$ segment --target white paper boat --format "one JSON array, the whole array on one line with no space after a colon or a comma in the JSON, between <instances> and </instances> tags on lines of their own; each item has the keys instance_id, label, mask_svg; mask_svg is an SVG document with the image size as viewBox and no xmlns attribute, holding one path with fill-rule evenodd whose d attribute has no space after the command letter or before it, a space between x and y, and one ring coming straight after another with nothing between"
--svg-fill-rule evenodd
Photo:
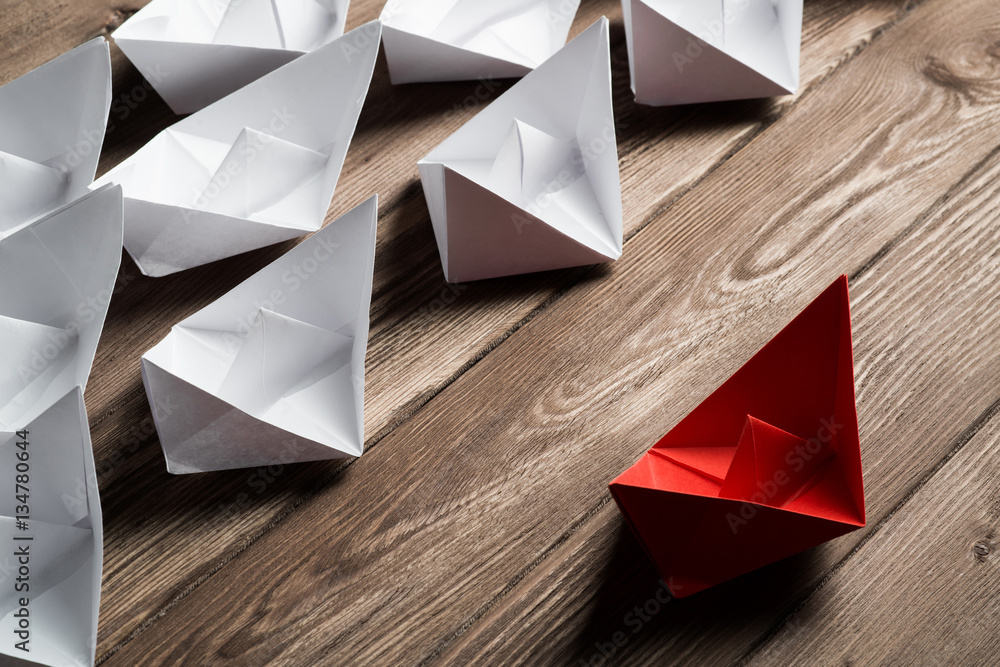
<instances>
[{"instance_id":1,"label":"white paper boat","mask_svg":"<svg viewBox=\"0 0 1000 667\"><path fill-rule=\"evenodd\" d=\"M77 386L30 421L17 426L18 433L0 430L0 474L9 484L9 492L0 497L0 535L6 554L0 561L6 584L0 589L0 631L6 640L0 643L0 662L5 665L93 666L95 657L103 554L102 521L95 467L81 387ZM17 474L27 468L27 485L15 489ZM21 500L27 500L28 511L25 515ZM23 524L17 517L30 516Z\"/></svg>"},{"instance_id":2,"label":"white paper boat","mask_svg":"<svg viewBox=\"0 0 1000 667\"><path fill-rule=\"evenodd\" d=\"M328 210L353 133L369 87L379 43L380 24L376 21L365 25L301 57L162 131L140 150L97 182L122 184L126 198L125 247L145 275L161 276L297 237L320 228Z\"/></svg>"},{"instance_id":3,"label":"white paper boat","mask_svg":"<svg viewBox=\"0 0 1000 667\"><path fill-rule=\"evenodd\" d=\"M793 94L799 86L799 56L803 9L803 0L622 0L632 85L637 103L658 106L766 97Z\"/></svg>"},{"instance_id":4,"label":"white paper boat","mask_svg":"<svg viewBox=\"0 0 1000 667\"><path fill-rule=\"evenodd\" d=\"M111 99L111 71L108 43L100 36L43 65L0 88L0 240L40 217L72 201L86 192L94 177L104 138Z\"/></svg>"},{"instance_id":5,"label":"white paper boat","mask_svg":"<svg viewBox=\"0 0 1000 667\"><path fill-rule=\"evenodd\" d=\"M579 4L579 0L414 0L389 0L380 17L384 25L383 37L392 84L401 83L521 77L542 63L564 45Z\"/></svg>"},{"instance_id":6,"label":"white paper boat","mask_svg":"<svg viewBox=\"0 0 1000 667\"><path fill-rule=\"evenodd\" d=\"M602 18L477 115L419 162L420 175L447 281L458 282L611 261L621 256L623 239L622 207L611 93L611 77L607 18Z\"/></svg>"},{"instance_id":7,"label":"white paper boat","mask_svg":"<svg viewBox=\"0 0 1000 667\"><path fill-rule=\"evenodd\" d=\"M368 333L378 200L374 196L317 233L207 307L174 326L170 334L142 357L143 379L169 472L177 474L361 456L364 440L364 367Z\"/></svg>"},{"instance_id":8,"label":"white paper boat","mask_svg":"<svg viewBox=\"0 0 1000 667\"><path fill-rule=\"evenodd\" d=\"M85 388L116 280L121 258L123 202L120 188L109 186L84 196L0 241L0 348L3 352L0 377L0 430L15 431L77 386Z\"/></svg>"},{"instance_id":9,"label":"white paper boat","mask_svg":"<svg viewBox=\"0 0 1000 667\"><path fill-rule=\"evenodd\" d=\"M199 110L300 56L343 35L349 0L153 0L113 32L114 40L176 114L187 114Z\"/></svg>"}]
</instances>

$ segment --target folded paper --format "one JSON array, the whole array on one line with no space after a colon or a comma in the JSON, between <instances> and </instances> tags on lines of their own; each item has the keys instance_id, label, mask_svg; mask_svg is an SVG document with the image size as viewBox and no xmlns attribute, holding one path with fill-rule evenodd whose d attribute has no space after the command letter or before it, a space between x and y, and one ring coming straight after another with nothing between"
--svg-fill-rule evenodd
<instances>
[{"instance_id":1,"label":"folded paper","mask_svg":"<svg viewBox=\"0 0 1000 667\"><path fill-rule=\"evenodd\" d=\"M843 275L728 380L648 451L637 463L610 484L611 492L628 523L676 597L687 596L866 525L854 383L848 284Z\"/></svg>"},{"instance_id":2,"label":"folded paper","mask_svg":"<svg viewBox=\"0 0 1000 667\"><path fill-rule=\"evenodd\" d=\"M392 84L521 77L542 63L564 45L580 0L494 0L490 2L479 0L389 0L380 17L384 25L383 38Z\"/></svg>"},{"instance_id":3,"label":"folded paper","mask_svg":"<svg viewBox=\"0 0 1000 667\"><path fill-rule=\"evenodd\" d=\"M463 126L419 162L420 176L447 281L458 282L612 261L622 252L622 207L611 93L611 80L607 18L602 18Z\"/></svg>"},{"instance_id":4,"label":"folded paper","mask_svg":"<svg viewBox=\"0 0 1000 667\"><path fill-rule=\"evenodd\" d=\"M0 240L0 347L4 352L0 377L0 430L13 431L37 417L43 410L76 386L85 388L113 291L121 258L123 206L121 189L112 185L91 193Z\"/></svg>"},{"instance_id":5,"label":"folded paper","mask_svg":"<svg viewBox=\"0 0 1000 667\"><path fill-rule=\"evenodd\" d=\"M111 69L108 43L100 36L43 65L0 88L0 240L38 218L74 200L86 192L94 177L105 134L111 99Z\"/></svg>"},{"instance_id":6,"label":"folded paper","mask_svg":"<svg viewBox=\"0 0 1000 667\"><path fill-rule=\"evenodd\" d=\"M658 106L766 97L793 94L799 85L799 55L803 9L803 0L622 0L632 87L637 103Z\"/></svg>"},{"instance_id":7,"label":"folded paper","mask_svg":"<svg viewBox=\"0 0 1000 667\"><path fill-rule=\"evenodd\" d=\"M0 239L0 372L0 478L8 481L10 493L0 498L0 537L10 557L0 563L0 570L18 570L18 586L4 586L0 598L0 632L10 639L0 644L3 664L93 666L95 658L102 557L102 523L95 469L83 394L115 284L121 257L123 201L120 187L107 186L89 193Z\"/></svg>"},{"instance_id":8,"label":"folded paper","mask_svg":"<svg viewBox=\"0 0 1000 667\"><path fill-rule=\"evenodd\" d=\"M330 204L371 79L379 44L380 24L373 21L301 57L164 130L133 155L97 182L121 183L126 197L125 247L144 274L158 277L319 230Z\"/></svg>"},{"instance_id":9,"label":"folded paper","mask_svg":"<svg viewBox=\"0 0 1000 667\"><path fill-rule=\"evenodd\" d=\"M188 114L199 110L302 55L330 42L343 35L349 0L153 0L118 28L113 36L118 45L176 114Z\"/></svg>"},{"instance_id":10,"label":"folded paper","mask_svg":"<svg viewBox=\"0 0 1000 667\"><path fill-rule=\"evenodd\" d=\"M207 307L174 326L170 334L142 357L143 379L169 472L177 474L359 456L363 449L364 366L368 332L378 199L374 196L326 227Z\"/></svg>"},{"instance_id":11,"label":"folded paper","mask_svg":"<svg viewBox=\"0 0 1000 667\"><path fill-rule=\"evenodd\" d=\"M12 573L0 591L0 629L5 639L0 645L1 662L6 665L93 666L95 658L103 551L102 520L93 454L81 387L76 386L29 422L19 424L14 432L0 427L0 474L10 489L0 497L0 540L7 555L0 562L5 571L17 572L17 582Z\"/></svg>"}]
</instances>

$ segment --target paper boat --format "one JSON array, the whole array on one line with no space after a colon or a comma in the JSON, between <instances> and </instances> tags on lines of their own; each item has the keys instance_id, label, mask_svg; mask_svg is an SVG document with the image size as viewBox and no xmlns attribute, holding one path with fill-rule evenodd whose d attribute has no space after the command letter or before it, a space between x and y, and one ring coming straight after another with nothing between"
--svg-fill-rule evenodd
<instances>
[{"instance_id":1,"label":"paper boat","mask_svg":"<svg viewBox=\"0 0 1000 667\"><path fill-rule=\"evenodd\" d=\"M121 258L123 202L120 187L105 186L0 240L0 348L4 352L2 365L6 369L0 376L0 430L11 431L19 429L76 386L85 388L115 284Z\"/></svg>"},{"instance_id":2,"label":"paper boat","mask_svg":"<svg viewBox=\"0 0 1000 667\"><path fill-rule=\"evenodd\" d=\"M637 103L658 106L765 97L793 94L799 86L799 56L803 9L803 0L622 0L632 85Z\"/></svg>"},{"instance_id":3,"label":"paper boat","mask_svg":"<svg viewBox=\"0 0 1000 667\"><path fill-rule=\"evenodd\" d=\"M125 247L145 275L161 276L297 237L322 227L370 82L378 48L379 22L371 22L288 64L164 130L141 149L97 182L121 183L126 197Z\"/></svg>"},{"instance_id":4,"label":"paper boat","mask_svg":"<svg viewBox=\"0 0 1000 667\"><path fill-rule=\"evenodd\" d=\"M564 45L580 0L496 0L489 2L478 0L389 0L380 17L385 27L383 36L391 80L394 84L426 82L521 77L542 63Z\"/></svg>"},{"instance_id":5,"label":"paper boat","mask_svg":"<svg viewBox=\"0 0 1000 667\"><path fill-rule=\"evenodd\" d=\"M622 253L623 223L615 130L612 107L608 23L604 17L528 75L419 161L419 171L447 281L456 282L613 261Z\"/></svg>"},{"instance_id":6,"label":"paper boat","mask_svg":"<svg viewBox=\"0 0 1000 667\"><path fill-rule=\"evenodd\" d=\"M94 177L105 134L111 99L111 69L108 43L102 38L95 38L28 73L0 88L0 240L38 218L85 194Z\"/></svg>"},{"instance_id":7,"label":"paper boat","mask_svg":"<svg viewBox=\"0 0 1000 667\"><path fill-rule=\"evenodd\" d=\"M850 317L847 278L843 275L748 362L609 486L618 506L675 597L684 597L865 526L866 520L858 426L855 401Z\"/></svg>"},{"instance_id":8,"label":"paper boat","mask_svg":"<svg viewBox=\"0 0 1000 667\"><path fill-rule=\"evenodd\" d=\"M324 45L343 35L349 0L153 0L124 23L112 34L116 43L176 114L188 114L199 110L302 55Z\"/></svg>"},{"instance_id":9,"label":"paper boat","mask_svg":"<svg viewBox=\"0 0 1000 667\"><path fill-rule=\"evenodd\" d=\"M361 456L364 440L364 366L368 332L378 200L374 196L329 225L207 307L174 326L170 334L142 357L143 378L169 471L176 474Z\"/></svg>"}]
</instances>

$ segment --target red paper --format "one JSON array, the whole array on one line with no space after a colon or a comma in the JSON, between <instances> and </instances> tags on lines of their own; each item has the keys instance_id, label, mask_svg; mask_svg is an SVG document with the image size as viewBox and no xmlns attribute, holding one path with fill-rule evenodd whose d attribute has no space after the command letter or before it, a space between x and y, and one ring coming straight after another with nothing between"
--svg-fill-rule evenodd
<instances>
[{"instance_id":1,"label":"red paper","mask_svg":"<svg viewBox=\"0 0 1000 667\"><path fill-rule=\"evenodd\" d=\"M864 495L854 385L848 282L844 275L835 282L740 369L609 486L619 508L676 597L684 597L819 544L865 525Z\"/></svg>"}]
</instances>

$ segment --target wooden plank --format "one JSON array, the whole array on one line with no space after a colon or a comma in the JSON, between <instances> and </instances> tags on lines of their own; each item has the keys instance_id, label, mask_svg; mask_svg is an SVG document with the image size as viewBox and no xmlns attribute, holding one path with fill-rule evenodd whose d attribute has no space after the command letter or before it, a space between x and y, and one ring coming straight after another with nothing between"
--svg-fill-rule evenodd
<instances>
[{"instance_id":1,"label":"wooden plank","mask_svg":"<svg viewBox=\"0 0 1000 667\"><path fill-rule=\"evenodd\" d=\"M138 356L165 335L171 324L218 297L237 282L291 246L286 244L163 279L144 279L126 257L87 394L106 519L106 549L100 651L107 652L218 569L309 495L311 489L338 469L338 464L241 471L179 479L166 475L139 377ZM480 109L505 83L481 101L470 84L437 84L431 96L423 86L391 87L381 60L329 217L337 216L375 190L383 195L370 343L366 423L372 445L506 337L533 312L581 277L583 271L568 271L455 287L444 284L415 171L415 160ZM609 0L585 5L573 28L577 32L606 10L614 18L615 97L622 138L622 169L630 234L634 232L721 161L793 105L794 99L681 110L650 110L630 103L619 4ZM805 26L803 91L808 90L903 12L906 2L881 0L859 8L850 0L810 5ZM175 118L115 50L115 101L101 169L110 168ZM353 26L377 15L380 1L353 2L349 23ZM105 11L101 3L90 3L96 13ZM85 30L75 37L81 42L91 35Z\"/></svg>"},{"instance_id":2,"label":"wooden plank","mask_svg":"<svg viewBox=\"0 0 1000 667\"><path fill-rule=\"evenodd\" d=\"M870 528L908 499L912 486L933 472L936 461L968 438L964 425L995 413L1000 391L992 380L1000 370L1000 354L991 343L1000 335L1000 268L993 254L1000 241L995 212L1000 205L1000 155L995 152L983 167L949 194L948 200L851 285L859 416L861 429ZM728 664L772 632L772 625L814 589L832 568L840 568L837 578L858 578L857 585L882 591L851 562L844 560L868 530L833 542L706 593L664 604L659 578L611 503L600 506L593 519L552 551L544 562L527 573L520 587L492 606L474 628L456 637L442 657L459 664L487 663L492 652L516 655L533 651L540 661L598 662L606 653L623 662L662 664ZM783 639L770 642L789 654L799 646L797 635L787 648ZM841 660L815 659L805 651L812 664L848 664ZM830 636L854 636L841 628Z\"/></svg>"},{"instance_id":3,"label":"wooden plank","mask_svg":"<svg viewBox=\"0 0 1000 667\"><path fill-rule=\"evenodd\" d=\"M709 176L662 219L634 237L625 258L569 292L436 397L426 409L386 437L379 447L346 469L336 480L112 657L127 663L143 655L166 661L202 658L258 663L277 657L305 663L321 659L392 660L432 654L488 600L494 599L606 499L603 481L625 466L730 373L841 270L862 264L894 239L983 158L998 138L989 86L978 84L969 46L994 27L983 19L983 0L947 3L931 0L823 84L824 99L812 95ZM874 508L884 506L940 457L931 442L912 460L889 459L895 484L870 493ZM969 407L940 402L912 418L912 429L961 422ZM941 66L965 77L978 94L975 105L941 75ZM827 100L865 100L846 109ZM924 367L915 369L915 379L927 383ZM262 583L247 591L246 580Z\"/></svg>"},{"instance_id":4,"label":"wooden plank","mask_svg":"<svg viewBox=\"0 0 1000 667\"><path fill-rule=\"evenodd\" d=\"M30 0L4 0L0 30L0 50L5 55L0 62L0 86L26 72L97 36L107 36L149 0L133 0L126 9L119 3L106 0L75 0L71 2L55 2L41 3ZM115 64L125 62L123 58Z\"/></svg>"},{"instance_id":5,"label":"wooden plank","mask_svg":"<svg viewBox=\"0 0 1000 667\"><path fill-rule=\"evenodd\" d=\"M1000 616L1000 540L1000 421L995 408L983 428L936 474L852 556L784 624L779 633L747 664L754 665L804 665L827 664L856 665L910 664L935 665L995 665L1000 648L997 620Z\"/></svg>"}]
</instances>

